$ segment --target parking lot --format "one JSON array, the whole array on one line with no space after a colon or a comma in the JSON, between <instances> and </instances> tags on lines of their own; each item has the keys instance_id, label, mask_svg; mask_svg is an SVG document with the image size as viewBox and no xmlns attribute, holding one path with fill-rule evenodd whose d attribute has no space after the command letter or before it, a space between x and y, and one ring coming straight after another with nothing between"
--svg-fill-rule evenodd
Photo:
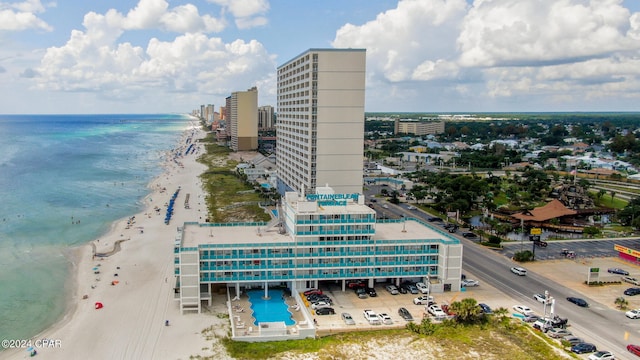
<instances>
[{"instance_id":1,"label":"parking lot","mask_svg":"<svg viewBox=\"0 0 640 360\"><path fill-rule=\"evenodd\" d=\"M404 307L412 314L416 322L420 322L427 312L424 305L413 305L413 299L423 294L404 294L392 295L384 288L384 284L376 284L377 297L358 298L353 290L349 289L342 292L338 285L321 286L322 290L334 300L335 315L320 316L309 310L318 323L317 329L320 336L344 331L391 328L403 328L407 323L398 313L399 308ZM620 316L624 316L624 311L615 308L614 298L622 296L624 290L635 285L624 283L601 286L587 286L584 282L590 267L599 267L602 271L600 281L616 281L621 279L621 275L610 274L605 271L610 267L618 267L628 270L632 277L640 278L640 268L616 258L608 258L568 260L570 259L540 261L523 265L528 269L564 285L576 291L576 296L581 296L620 312ZM520 302L506 295L490 284L481 282L479 286L467 288L463 291L456 293L431 293L438 305L447 304L467 298L473 298L479 303L486 303L493 309L503 307L513 313L512 307ZM393 320L393 325L370 325L363 316L364 309L370 309L378 313L387 313ZM628 309L640 309L640 296L624 296L629 303ZM355 325L346 325L339 314L344 312L350 313L355 321ZM472 273L466 272L467 278L474 278Z\"/></svg>"},{"instance_id":2,"label":"parking lot","mask_svg":"<svg viewBox=\"0 0 640 360\"><path fill-rule=\"evenodd\" d=\"M332 298L335 315L316 315L311 308L307 309L317 321L317 326L319 335L344 331L389 328L403 328L407 322L397 312L402 307L407 309L418 323L422 320L423 316L428 315L424 305L417 305L413 303L414 298L423 295L410 293L393 295L386 290L383 283L375 286L377 297L358 298L354 290L346 289L343 293L339 285L332 284L320 286L321 290ZM480 303L486 303L493 308L498 307L509 307L513 305L513 301L503 296L492 286L482 283L477 287L471 287L463 291L455 293L450 292L444 293L431 293L437 305L448 304L469 297L476 299ZM379 313L386 313L393 319L393 325L370 325L363 313L366 308ZM349 313L355 321L355 325L346 325L340 315L344 312Z\"/></svg>"}]
</instances>

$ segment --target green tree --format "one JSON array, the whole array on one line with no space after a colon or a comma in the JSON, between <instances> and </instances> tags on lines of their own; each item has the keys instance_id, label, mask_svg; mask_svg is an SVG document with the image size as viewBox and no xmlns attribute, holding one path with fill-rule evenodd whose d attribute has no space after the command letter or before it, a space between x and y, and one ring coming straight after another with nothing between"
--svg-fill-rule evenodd
<instances>
[{"instance_id":1,"label":"green tree","mask_svg":"<svg viewBox=\"0 0 640 360\"><path fill-rule=\"evenodd\" d=\"M614 303L618 309L624 310L626 309L628 305L628 301L623 297L619 297L615 299Z\"/></svg>"},{"instance_id":2,"label":"green tree","mask_svg":"<svg viewBox=\"0 0 640 360\"><path fill-rule=\"evenodd\" d=\"M475 299L471 298L466 298L462 300L454 302L449 307L450 311L456 314L456 322L464 324L471 324L479 322L482 318L481 313L482 315L481 309L478 305Z\"/></svg>"}]
</instances>

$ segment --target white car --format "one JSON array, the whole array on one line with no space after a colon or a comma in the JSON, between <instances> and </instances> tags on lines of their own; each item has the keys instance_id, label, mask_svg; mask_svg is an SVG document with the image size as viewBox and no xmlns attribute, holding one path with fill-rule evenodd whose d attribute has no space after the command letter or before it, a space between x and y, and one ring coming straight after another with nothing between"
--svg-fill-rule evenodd
<instances>
[{"instance_id":1,"label":"white car","mask_svg":"<svg viewBox=\"0 0 640 360\"><path fill-rule=\"evenodd\" d=\"M435 303L434 298L435 297L431 296L424 295L413 299L413 303L416 305L430 305Z\"/></svg>"},{"instance_id":2,"label":"white car","mask_svg":"<svg viewBox=\"0 0 640 360\"><path fill-rule=\"evenodd\" d=\"M523 268L519 267L513 267L509 270L511 270L511 272L520 276L525 276L527 272L527 270Z\"/></svg>"},{"instance_id":3,"label":"white car","mask_svg":"<svg viewBox=\"0 0 640 360\"><path fill-rule=\"evenodd\" d=\"M589 356L587 359L590 360L613 360L615 359L614 354L608 351L597 351Z\"/></svg>"},{"instance_id":4,"label":"white car","mask_svg":"<svg viewBox=\"0 0 640 360\"><path fill-rule=\"evenodd\" d=\"M533 311L528 307L524 305L517 305L513 306L513 308L515 311L524 315L529 315L533 314Z\"/></svg>"},{"instance_id":5,"label":"white car","mask_svg":"<svg viewBox=\"0 0 640 360\"><path fill-rule=\"evenodd\" d=\"M415 286L417 287L420 292L424 294L429 293L429 289L428 285L422 282L417 282Z\"/></svg>"},{"instance_id":6,"label":"white car","mask_svg":"<svg viewBox=\"0 0 640 360\"><path fill-rule=\"evenodd\" d=\"M393 324L393 321L391 317L386 313L382 313L378 314L378 316L381 320L383 324L389 325Z\"/></svg>"},{"instance_id":7,"label":"white car","mask_svg":"<svg viewBox=\"0 0 640 360\"><path fill-rule=\"evenodd\" d=\"M562 338L567 336L571 336L573 334L568 330L560 328L551 328L547 333L547 335L553 338Z\"/></svg>"},{"instance_id":8,"label":"white car","mask_svg":"<svg viewBox=\"0 0 640 360\"><path fill-rule=\"evenodd\" d=\"M636 285L640 285L640 281L639 279L628 276L625 276L621 279L625 282L630 283Z\"/></svg>"},{"instance_id":9,"label":"white car","mask_svg":"<svg viewBox=\"0 0 640 360\"><path fill-rule=\"evenodd\" d=\"M466 279L461 281L461 286L466 287L472 287L479 286L479 281L471 279Z\"/></svg>"},{"instance_id":10,"label":"white car","mask_svg":"<svg viewBox=\"0 0 640 360\"><path fill-rule=\"evenodd\" d=\"M319 302L313 303L311 304L311 308L315 310L316 309L327 307L331 307L331 304L327 303L329 302L320 301Z\"/></svg>"},{"instance_id":11,"label":"white car","mask_svg":"<svg viewBox=\"0 0 640 360\"><path fill-rule=\"evenodd\" d=\"M631 319L636 319L640 318L640 309L633 309L635 310L630 310L625 313L626 317L630 318Z\"/></svg>"},{"instance_id":12,"label":"white car","mask_svg":"<svg viewBox=\"0 0 640 360\"><path fill-rule=\"evenodd\" d=\"M381 206L385 209L388 209L390 207L386 204L385 204Z\"/></svg>"},{"instance_id":13,"label":"white car","mask_svg":"<svg viewBox=\"0 0 640 360\"><path fill-rule=\"evenodd\" d=\"M414 210L417 208L411 205L409 205L408 207L407 205L407 210Z\"/></svg>"},{"instance_id":14,"label":"white car","mask_svg":"<svg viewBox=\"0 0 640 360\"><path fill-rule=\"evenodd\" d=\"M427 307L429 313L433 316L437 318L442 318L447 317L447 315L439 306L435 305L431 305Z\"/></svg>"},{"instance_id":15,"label":"white car","mask_svg":"<svg viewBox=\"0 0 640 360\"><path fill-rule=\"evenodd\" d=\"M544 303L548 303L548 300L545 295L541 294L534 294L533 297L535 300L544 304Z\"/></svg>"}]
</instances>

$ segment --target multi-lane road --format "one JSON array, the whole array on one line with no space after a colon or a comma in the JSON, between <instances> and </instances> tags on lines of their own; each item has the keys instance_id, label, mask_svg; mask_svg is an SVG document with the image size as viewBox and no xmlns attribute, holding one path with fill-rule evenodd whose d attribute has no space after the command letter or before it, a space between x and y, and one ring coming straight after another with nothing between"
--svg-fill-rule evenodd
<instances>
[{"instance_id":1,"label":"multi-lane road","mask_svg":"<svg viewBox=\"0 0 640 360\"><path fill-rule=\"evenodd\" d=\"M594 343L599 349L613 351L617 359L634 359L634 355L629 354L626 350L626 345L633 341L640 342L640 321L627 319L622 312L613 310L566 286L530 271L527 276L517 276L510 271L511 267L517 265L509 259L514 251L519 251L521 244L516 243L510 246L502 253L482 247L456 233L451 235L460 239L464 246L463 269L473 274L478 280L490 284L517 303L529 306L539 314L543 314L543 305L532 298L533 293L542 293L546 290L556 299L553 312L563 318L568 318L573 333L588 342ZM546 249L536 249L539 260L546 258L558 258L561 248L568 248L577 252L578 256L596 255L601 256L614 256L612 241L579 241L556 244L551 243ZM379 198L372 206L379 214L390 218L411 217L421 219L427 222L430 215L418 210L408 210L406 204L394 205ZM565 299L570 296L582 297L591 305L587 308L582 308L570 303ZM639 239L624 239L615 242L639 243ZM372 199L368 194L367 201ZM527 243L528 249L531 244Z\"/></svg>"}]
</instances>

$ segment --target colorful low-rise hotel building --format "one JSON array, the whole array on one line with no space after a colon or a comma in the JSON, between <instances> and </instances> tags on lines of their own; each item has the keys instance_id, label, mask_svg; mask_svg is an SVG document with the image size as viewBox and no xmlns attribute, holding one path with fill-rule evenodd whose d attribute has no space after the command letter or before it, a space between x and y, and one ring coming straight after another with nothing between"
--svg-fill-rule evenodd
<instances>
[{"instance_id":1,"label":"colorful low-rise hotel building","mask_svg":"<svg viewBox=\"0 0 640 360\"><path fill-rule=\"evenodd\" d=\"M318 187L314 195L288 191L282 199L282 205L270 223L185 223L179 230L175 245L175 272L178 280L177 291L182 312L200 312L202 301L211 301L212 287L224 285L240 295L246 289L264 288L266 298L270 287L285 287L294 293L322 286L323 281L338 284L345 290L349 281L357 280L366 281L371 288L378 283L390 283L399 284L404 281L428 281L432 292L460 291L462 245L458 239L417 219L377 220L375 211L366 205L362 194L336 194L330 187Z\"/></svg>"}]
</instances>

